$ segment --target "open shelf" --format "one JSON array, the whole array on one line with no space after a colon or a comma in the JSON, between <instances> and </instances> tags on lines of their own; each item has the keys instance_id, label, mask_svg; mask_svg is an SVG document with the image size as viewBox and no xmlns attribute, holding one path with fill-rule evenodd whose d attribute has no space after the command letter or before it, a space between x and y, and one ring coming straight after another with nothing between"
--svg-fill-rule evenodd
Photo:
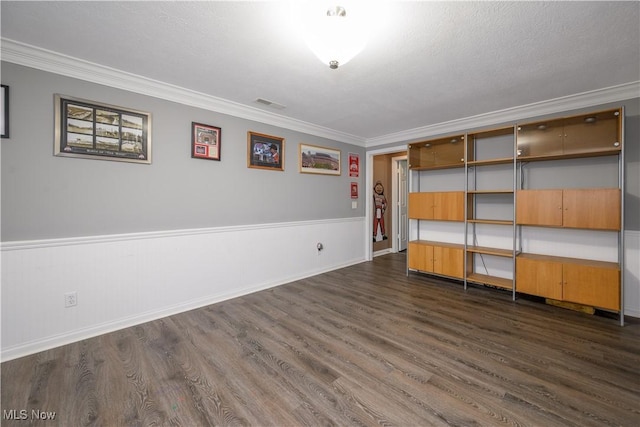
<instances>
[{"instance_id":1,"label":"open shelf","mask_svg":"<svg viewBox=\"0 0 640 427\"><path fill-rule=\"evenodd\" d=\"M491 255L504 257L511 258L513 255L513 250L509 249L503 249L487 247L477 246L467 246L467 252Z\"/></svg>"},{"instance_id":2,"label":"open shelf","mask_svg":"<svg viewBox=\"0 0 640 427\"><path fill-rule=\"evenodd\" d=\"M620 269L619 263L615 262L582 259L549 255L526 253L518 253L518 258L535 260L539 261L556 262L566 264L577 264L599 268Z\"/></svg>"},{"instance_id":3,"label":"open shelf","mask_svg":"<svg viewBox=\"0 0 640 427\"><path fill-rule=\"evenodd\" d=\"M512 220L497 220L477 219L468 219L467 222L471 223L480 224L484 224L503 225L513 225L514 221Z\"/></svg>"},{"instance_id":4,"label":"open shelf","mask_svg":"<svg viewBox=\"0 0 640 427\"><path fill-rule=\"evenodd\" d=\"M513 280L509 279L481 274L476 273L472 273L467 275L467 281L480 284L484 284L497 287L511 290L513 287Z\"/></svg>"},{"instance_id":5,"label":"open shelf","mask_svg":"<svg viewBox=\"0 0 640 427\"><path fill-rule=\"evenodd\" d=\"M467 193L470 194L513 194L513 189L498 189L494 190L468 190Z\"/></svg>"},{"instance_id":6,"label":"open shelf","mask_svg":"<svg viewBox=\"0 0 640 427\"><path fill-rule=\"evenodd\" d=\"M553 155L520 156L518 156L517 161L520 162L531 162L535 161L556 160L572 158L586 158L591 157L612 156L619 155L622 149L609 149L601 151L596 151L580 153L563 154Z\"/></svg>"},{"instance_id":7,"label":"open shelf","mask_svg":"<svg viewBox=\"0 0 640 427\"><path fill-rule=\"evenodd\" d=\"M469 167L476 166L490 165L505 164L512 163L514 159L512 158L497 158L495 159L468 161L467 164Z\"/></svg>"}]
</instances>

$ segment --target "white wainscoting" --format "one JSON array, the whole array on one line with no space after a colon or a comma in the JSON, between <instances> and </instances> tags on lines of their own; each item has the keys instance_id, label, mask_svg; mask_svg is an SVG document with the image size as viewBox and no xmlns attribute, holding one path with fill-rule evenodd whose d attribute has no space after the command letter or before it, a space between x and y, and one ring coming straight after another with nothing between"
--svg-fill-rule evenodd
<instances>
[{"instance_id":1,"label":"white wainscoting","mask_svg":"<svg viewBox=\"0 0 640 427\"><path fill-rule=\"evenodd\" d=\"M163 232L2 243L2 337L1 357L4 361L217 302L365 261L365 218L338 219ZM64 293L77 291L77 307L64 308ZM318 242L323 244L323 251L316 250Z\"/></svg>"},{"instance_id":2,"label":"white wainscoting","mask_svg":"<svg viewBox=\"0 0 640 427\"><path fill-rule=\"evenodd\" d=\"M624 274L624 305L625 315L640 318L640 231L625 231L625 256L624 265L625 269Z\"/></svg>"}]
</instances>

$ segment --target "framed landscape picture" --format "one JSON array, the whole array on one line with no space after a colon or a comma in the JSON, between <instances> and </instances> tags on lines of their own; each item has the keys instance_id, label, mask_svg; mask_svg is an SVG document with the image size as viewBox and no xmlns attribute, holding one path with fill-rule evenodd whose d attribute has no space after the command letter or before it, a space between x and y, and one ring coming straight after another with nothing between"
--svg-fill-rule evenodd
<instances>
[{"instance_id":1,"label":"framed landscape picture","mask_svg":"<svg viewBox=\"0 0 640 427\"><path fill-rule=\"evenodd\" d=\"M329 148L305 144L299 144L299 157L300 173L308 173L330 175L341 175L341 154L340 150Z\"/></svg>"},{"instance_id":2,"label":"framed landscape picture","mask_svg":"<svg viewBox=\"0 0 640 427\"><path fill-rule=\"evenodd\" d=\"M247 166L253 168L273 170L284 171L284 149L285 139L283 138L248 131Z\"/></svg>"},{"instance_id":3,"label":"framed landscape picture","mask_svg":"<svg viewBox=\"0 0 640 427\"><path fill-rule=\"evenodd\" d=\"M61 156L151 164L151 117L150 113L125 108L56 94L54 98L55 142L54 155Z\"/></svg>"},{"instance_id":4,"label":"framed landscape picture","mask_svg":"<svg viewBox=\"0 0 640 427\"><path fill-rule=\"evenodd\" d=\"M192 158L199 158L213 160L221 160L221 128L199 123L192 122L192 132L191 155Z\"/></svg>"}]
</instances>

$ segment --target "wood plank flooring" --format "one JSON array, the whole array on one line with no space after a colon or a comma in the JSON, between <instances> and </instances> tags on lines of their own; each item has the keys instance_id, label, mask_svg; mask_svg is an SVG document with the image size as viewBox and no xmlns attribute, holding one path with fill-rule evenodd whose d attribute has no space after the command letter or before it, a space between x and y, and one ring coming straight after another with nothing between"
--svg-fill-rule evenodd
<instances>
[{"instance_id":1,"label":"wood plank flooring","mask_svg":"<svg viewBox=\"0 0 640 427\"><path fill-rule=\"evenodd\" d=\"M441 281L418 274L405 275L405 254L389 254L361 264L7 362L1 364L3 426L47 425L66 426L202 426L225 425L250 426L495 426L640 426L640 321L632 319L622 328L616 319L583 314L522 299L512 302L510 293L476 286L464 291L459 283ZM32 410L55 412L54 421L38 420Z\"/></svg>"}]
</instances>

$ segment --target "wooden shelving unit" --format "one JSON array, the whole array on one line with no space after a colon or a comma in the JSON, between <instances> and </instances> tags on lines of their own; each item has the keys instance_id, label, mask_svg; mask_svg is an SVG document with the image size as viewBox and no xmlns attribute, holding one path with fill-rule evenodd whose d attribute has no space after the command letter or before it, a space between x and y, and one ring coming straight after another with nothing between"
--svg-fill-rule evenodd
<instances>
[{"instance_id":1,"label":"wooden shelving unit","mask_svg":"<svg viewBox=\"0 0 640 427\"><path fill-rule=\"evenodd\" d=\"M499 128L468 133L466 138L467 160L465 167L466 183L466 192L468 196L468 208L466 214L465 244L469 262L466 266L465 289L468 282L498 287L514 291L515 250L514 243L515 234L514 223L514 191L515 163L514 159L515 131L514 126ZM496 232L507 235L504 242L495 242L493 236ZM511 188L503 188L504 182L511 182ZM487 233L482 226L490 226L491 233ZM509 265L505 267L505 260L509 260ZM495 210L495 206L505 206ZM492 246L499 244L511 246Z\"/></svg>"},{"instance_id":2,"label":"wooden shelving unit","mask_svg":"<svg viewBox=\"0 0 640 427\"><path fill-rule=\"evenodd\" d=\"M614 109L465 133L409 144L410 187L409 216L414 232L410 240L407 270L460 279L466 287L470 283L510 290L515 300L518 293L536 295L550 300L588 306L620 313L620 324L624 323L623 261L624 247L623 225L624 185L623 109ZM567 248L562 236L564 230L585 234L575 248ZM598 178L611 168L617 176L616 181L597 182ZM617 249L608 243L603 247L598 246L603 233L617 240ZM548 184L536 185L535 175L543 176ZM601 158L615 159L602 167ZM556 250L569 252L570 256L554 254ZM447 234L452 224L462 226ZM599 233L593 242L588 233ZM581 253L588 253L584 258L577 258ZM452 176L457 184L451 188ZM594 246L589 253L587 245Z\"/></svg>"},{"instance_id":3,"label":"wooden shelving unit","mask_svg":"<svg viewBox=\"0 0 640 427\"><path fill-rule=\"evenodd\" d=\"M545 250L537 249L532 253L524 251L517 257L516 291L565 302L586 305L600 309L618 312L620 316L620 325L624 325L624 296L623 292L624 250L623 219L624 191L623 113L622 109L610 110L523 124L518 127L516 144L517 162L520 168L527 166L531 175L539 165L542 174L549 174L556 163L561 170L567 161L579 159L586 173L572 181L569 177L541 186L528 179L521 183L516 193L516 225L525 229L543 230L549 228L561 233L565 230L576 230L583 233L597 233L615 236L617 241L617 262L587 258L579 258L553 254L553 241ZM601 164L589 165L588 158L617 157L617 167L604 182L602 187L593 187L594 182L586 182L588 178L600 174Z\"/></svg>"}]
</instances>

